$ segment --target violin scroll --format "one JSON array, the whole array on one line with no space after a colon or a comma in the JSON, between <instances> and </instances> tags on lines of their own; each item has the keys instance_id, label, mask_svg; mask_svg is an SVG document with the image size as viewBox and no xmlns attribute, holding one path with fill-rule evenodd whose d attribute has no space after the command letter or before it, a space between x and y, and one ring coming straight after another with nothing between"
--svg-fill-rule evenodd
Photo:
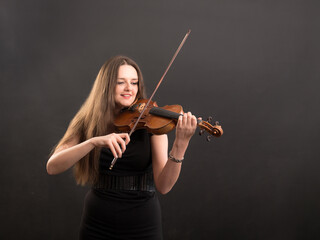
<instances>
[{"instance_id":1,"label":"violin scroll","mask_svg":"<svg viewBox=\"0 0 320 240\"><path fill-rule=\"evenodd\" d=\"M199 134L201 135L206 131L210 134L215 137L219 137L223 135L223 131L221 126L218 121L216 121L214 126L213 126L208 122L212 120L212 117L210 117L209 116L208 121L200 121L198 124L200 130ZM207 138L208 142L209 141L211 140L211 136L209 135Z\"/></svg>"}]
</instances>

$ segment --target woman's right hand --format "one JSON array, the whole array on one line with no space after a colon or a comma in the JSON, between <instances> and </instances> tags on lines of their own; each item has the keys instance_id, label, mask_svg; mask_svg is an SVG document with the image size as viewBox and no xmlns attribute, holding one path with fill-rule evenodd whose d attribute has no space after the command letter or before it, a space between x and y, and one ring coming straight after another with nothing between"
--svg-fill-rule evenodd
<instances>
[{"instance_id":1,"label":"woman's right hand","mask_svg":"<svg viewBox=\"0 0 320 240\"><path fill-rule=\"evenodd\" d=\"M65 144L56 149L52 156L49 159L47 163L47 171L50 175L53 174L58 174L65 171L71 167L87 154L95 147L105 147L109 148L114 156L118 158L121 157L126 148L126 146L130 141L129 135L127 133L123 133L117 134L114 133L103 136L94 137L83 142L79 143L79 139L77 137Z\"/></svg>"},{"instance_id":2,"label":"woman's right hand","mask_svg":"<svg viewBox=\"0 0 320 240\"><path fill-rule=\"evenodd\" d=\"M130 142L130 138L128 134L127 133L123 133L115 134L117 133L112 133L107 135L103 136L94 137L90 139L90 142L96 147L106 147L110 149L112 153L115 158L121 158L123 153L126 149L126 145Z\"/></svg>"}]
</instances>

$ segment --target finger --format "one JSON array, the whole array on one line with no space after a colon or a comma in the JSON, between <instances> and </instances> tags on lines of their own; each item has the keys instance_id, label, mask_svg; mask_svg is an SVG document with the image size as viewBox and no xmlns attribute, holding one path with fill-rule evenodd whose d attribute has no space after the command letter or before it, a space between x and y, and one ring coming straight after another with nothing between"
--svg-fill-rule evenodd
<instances>
[{"instance_id":1,"label":"finger","mask_svg":"<svg viewBox=\"0 0 320 240\"><path fill-rule=\"evenodd\" d=\"M183 117L182 124L184 126L186 126L188 119L188 115L186 112Z\"/></svg>"},{"instance_id":2,"label":"finger","mask_svg":"<svg viewBox=\"0 0 320 240\"><path fill-rule=\"evenodd\" d=\"M188 112L187 115L186 127L189 127L187 128L192 127L192 118L193 116L191 112Z\"/></svg>"},{"instance_id":3,"label":"finger","mask_svg":"<svg viewBox=\"0 0 320 240\"><path fill-rule=\"evenodd\" d=\"M191 112L188 112L187 117L187 122L188 126L192 125L192 118L193 116Z\"/></svg>"},{"instance_id":4,"label":"finger","mask_svg":"<svg viewBox=\"0 0 320 240\"><path fill-rule=\"evenodd\" d=\"M118 158L121 158L122 156L122 151L119 144L120 144L115 137L112 141L113 147L114 147L116 152L118 156ZM122 139L120 140L124 142Z\"/></svg>"},{"instance_id":5,"label":"finger","mask_svg":"<svg viewBox=\"0 0 320 240\"><path fill-rule=\"evenodd\" d=\"M183 116L184 115L180 115L178 119L177 126L177 128L180 128L182 124Z\"/></svg>"},{"instance_id":6,"label":"finger","mask_svg":"<svg viewBox=\"0 0 320 240\"><path fill-rule=\"evenodd\" d=\"M191 118L193 128L195 126L197 126L197 122L198 124L196 116L192 115L192 120Z\"/></svg>"},{"instance_id":7,"label":"finger","mask_svg":"<svg viewBox=\"0 0 320 240\"><path fill-rule=\"evenodd\" d=\"M111 151L114 157L114 158L118 158L118 156L115 150L115 149L111 143L109 146L109 148Z\"/></svg>"},{"instance_id":8,"label":"finger","mask_svg":"<svg viewBox=\"0 0 320 240\"><path fill-rule=\"evenodd\" d=\"M126 149L126 144L125 140L121 137L119 136L121 135L116 135L116 140L119 146L121 146L121 148L122 154Z\"/></svg>"},{"instance_id":9,"label":"finger","mask_svg":"<svg viewBox=\"0 0 320 240\"><path fill-rule=\"evenodd\" d=\"M130 141L130 137L128 133L120 133L122 134L118 134L121 138L125 140L125 144L127 145Z\"/></svg>"}]
</instances>

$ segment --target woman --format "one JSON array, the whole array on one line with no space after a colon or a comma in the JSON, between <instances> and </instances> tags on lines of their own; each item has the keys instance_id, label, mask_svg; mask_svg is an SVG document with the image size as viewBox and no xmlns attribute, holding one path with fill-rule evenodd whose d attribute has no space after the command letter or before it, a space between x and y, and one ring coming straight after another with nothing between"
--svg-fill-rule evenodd
<instances>
[{"instance_id":1,"label":"woman","mask_svg":"<svg viewBox=\"0 0 320 240\"><path fill-rule=\"evenodd\" d=\"M182 161L189 142L197 125L197 120L190 112L180 117L176 127L176 136L168 158L168 142L167 135L153 135L144 130L137 130L130 136L126 133L117 133L113 125L113 121L123 108L128 107L137 99L145 97L143 80L141 72L138 66L132 59L122 56L117 56L108 60L101 68L90 93L85 102L71 122L65 134L53 151L53 153L47 163L47 173L52 174L58 174L74 166L76 182L82 185L91 184L92 188L88 193L86 197L80 231L80 239L162 239L161 218L161 213L155 189L162 194L169 193L179 177ZM108 169L113 158L119 158L112 170Z\"/></svg>"}]
</instances>

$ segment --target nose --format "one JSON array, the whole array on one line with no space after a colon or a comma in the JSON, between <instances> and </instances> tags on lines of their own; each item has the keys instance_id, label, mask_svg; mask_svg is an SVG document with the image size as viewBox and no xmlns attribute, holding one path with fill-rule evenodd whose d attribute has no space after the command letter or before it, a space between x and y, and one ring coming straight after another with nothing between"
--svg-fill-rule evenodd
<instances>
[{"instance_id":1,"label":"nose","mask_svg":"<svg viewBox=\"0 0 320 240\"><path fill-rule=\"evenodd\" d=\"M130 83L126 83L125 88L126 91L130 91L132 89L132 85Z\"/></svg>"}]
</instances>

